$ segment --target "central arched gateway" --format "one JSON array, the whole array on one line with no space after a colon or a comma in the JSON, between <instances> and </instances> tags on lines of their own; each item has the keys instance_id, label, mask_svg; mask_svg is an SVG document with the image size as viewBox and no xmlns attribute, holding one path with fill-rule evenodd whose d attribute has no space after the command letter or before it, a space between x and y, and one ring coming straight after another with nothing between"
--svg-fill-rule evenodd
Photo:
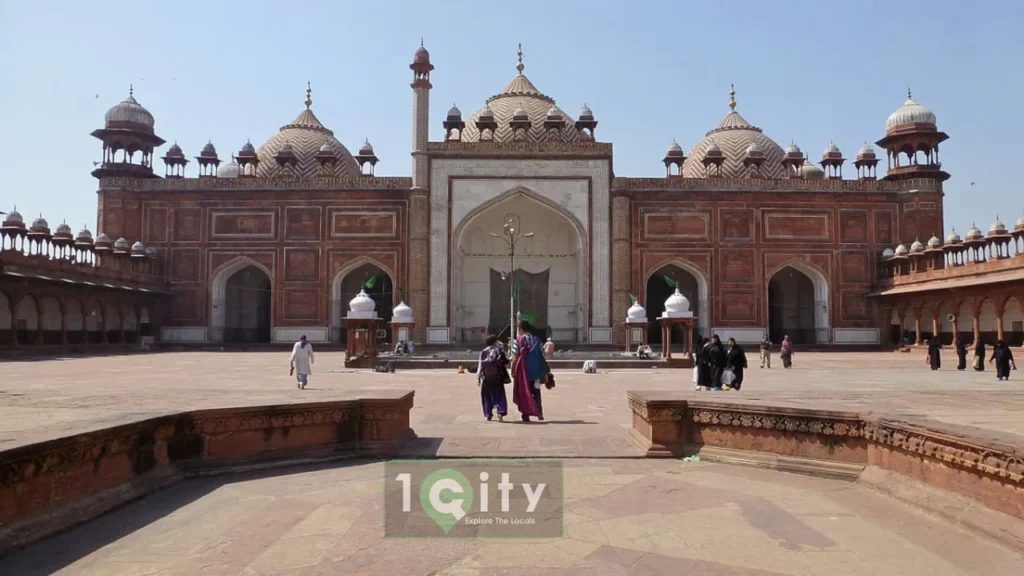
<instances>
[{"instance_id":1,"label":"central arched gateway","mask_svg":"<svg viewBox=\"0 0 1024 576\"><path fill-rule=\"evenodd\" d=\"M234 343L269 343L271 339L273 320L272 301L272 275L265 266L247 257L240 256L221 268L214 277L212 285L210 340L215 342Z\"/></svg>"},{"instance_id":2,"label":"central arched gateway","mask_svg":"<svg viewBox=\"0 0 1024 576\"><path fill-rule=\"evenodd\" d=\"M778 343L787 335L794 344L824 344L829 342L829 291L827 279L818 269L803 261L795 260L777 269L770 275L768 285L768 318L769 334L772 341Z\"/></svg>"},{"instance_id":3,"label":"central arched gateway","mask_svg":"<svg viewBox=\"0 0 1024 576\"><path fill-rule=\"evenodd\" d=\"M450 325L454 327L453 337L460 342L478 342L489 332L508 337L512 298L517 312L558 343L583 342L587 331L588 306L587 244L585 231L581 224L561 206L526 189L514 189L470 212L454 230L451 260L451 286ZM520 235L517 239L513 271L504 225L509 216L518 217Z\"/></svg>"},{"instance_id":4,"label":"central arched gateway","mask_svg":"<svg viewBox=\"0 0 1024 576\"><path fill-rule=\"evenodd\" d=\"M648 275L645 286L645 297L643 303L647 311L649 336L651 344L661 344L661 327L657 319L664 313L664 303L677 287L682 295L690 301L690 309L697 318L694 337L698 336L709 337L708 290L708 282L701 270L690 263L682 260L674 260L669 263L661 266ZM674 335L672 340L681 344L686 341ZM681 326L676 328L682 330Z\"/></svg>"},{"instance_id":5,"label":"central arched gateway","mask_svg":"<svg viewBox=\"0 0 1024 576\"><path fill-rule=\"evenodd\" d=\"M368 257L360 257L351 262L337 273L332 281L331 292L331 342L345 344L347 335L343 318L347 314L349 302L361 291L365 291L375 302L377 315L386 323L391 321L393 308L396 303L394 281L391 271L378 261ZM384 323L385 339L389 338L390 332Z\"/></svg>"}]
</instances>

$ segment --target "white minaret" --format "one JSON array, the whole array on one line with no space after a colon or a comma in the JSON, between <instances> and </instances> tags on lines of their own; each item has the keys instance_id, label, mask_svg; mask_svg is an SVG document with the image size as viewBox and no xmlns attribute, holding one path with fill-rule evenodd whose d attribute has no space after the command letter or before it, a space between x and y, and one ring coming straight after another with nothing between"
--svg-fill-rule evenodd
<instances>
[{"instance_id":1,"label":"white minaret","mask_svg":"<svg viewBox=\"0 0 1024 576\"><path fill-rule=\"evenodd\" d=\"M427 153L429 129L429 94L432 87L430 80L430 73L434 68L430 61L429 52L425 49L421 39L421 46L416 50L413 63L409 65L414 73L414 79L411 85L413 92L413 142L412 153L413 163L412 168L413 188L428 189L428 158Z\"/></svg>"}]
</instances>

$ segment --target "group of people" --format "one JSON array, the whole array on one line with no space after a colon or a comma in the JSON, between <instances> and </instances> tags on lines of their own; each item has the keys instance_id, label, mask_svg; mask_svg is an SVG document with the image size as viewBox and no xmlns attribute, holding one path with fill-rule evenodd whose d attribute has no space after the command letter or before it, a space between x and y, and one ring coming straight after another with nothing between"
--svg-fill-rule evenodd
<instances>
[{"instance_id":1,"label":"group of people","mask_svg":"<svg viewBox=\"0 0 1024 576\"><path fill-rule=\"evenodd\" d=\"M1009 380L1011 369L1016 370L1015 364L1010 346L1000 339L993 346L992 356L988 359L988 363L995 364L997 380ZM926 360L932 370L938 370L941 366L941 354L942 344L938 338L934 338L927 342L928 353ZM974 347L974 355L972 365L973 370L981 372L985 370L986 345L982 339L978 338ZM967 364L968 347L961 336L957 336L955 343L955 347L958 360L957 370L962 371L966 370Z\"/></svg>"},{"instance_id":2,"label":"group of people","mask_svg":"<svg viewBox=\"0 0 1024 576\"><path fill-rule=\"evenodd\" d=\"M488 335L485 341L485 348L481 351L477 371L483 412L486 419L491 422L496 411L499 423L509 414L505 386L511 383L513 390L513 401L520 413L523 422L530 422L530 417L536 417L538 421L543 421L542 388L554 388L554 379L544 358L554 353L554 346L550 339L543 345L537 337L532 334L532 327L528 321L521 321L518 327L517 338L512 342L511 353L507 355L496 335Z\"/></svg>"},{"instance_id":3,"label":"group of people","mask_svg":"<svg viewBox=\"0 0 1024 576\"><path fill-rule=\"evenodd\" d=\"M788 335L785 335L780 348L780 357L783 363L783 368L788 369L792 368L792 360L794 353L794 347ZM760 368L771 368L771 354L772 342L766 333L760 345Z\"/></svg>"},{"instance_id":4,"label":"group of people","mask_svg":"<svg viewBox=\"0 0 1024 576\"><path fill-rule=\"evenodd\" d=\"M728 338L728 349L723 345L717 333L707 340L698 337L695 348L694 380L697 390L740 390L744 377L744 371L748 366L744 350L736 342L734 338Z\"/></svg>"}]
</instances>

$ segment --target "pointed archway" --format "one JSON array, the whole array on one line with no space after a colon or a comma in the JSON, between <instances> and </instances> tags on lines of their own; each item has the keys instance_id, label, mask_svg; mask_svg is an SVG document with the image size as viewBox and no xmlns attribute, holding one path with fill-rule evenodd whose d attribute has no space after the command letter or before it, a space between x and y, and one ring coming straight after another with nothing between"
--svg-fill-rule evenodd
<instances>
[{"instance_id":1,"label":"pointed archway","mask_svg":"<svg viewBox=\"0 0 1024 576\"><path fill-rule=\"evenodd\" d=\"M270 343L273 325L273 289L272 274L265 266L245 256L239 256L220 268L211 284L211 318L209 339L214 342L235 343Z\"/></svg>"},{"instance_id":2,"label":"pointed archway","mask_svg":"<svg viewBox=\"0 0 1024 576\"><path fill-rule=\"evenodd\" d=\"M794 260L778 268L769 276L767 301L769 336L773 342L781 342L786 335L795 344L824 344L829 342L829 290L827 280L822 272L815 267L801 260Z\"/></svg>"},{"instance_id":3,"label":"pointed archway","mask_svg":"<svg viewBox=\"0 0 1024 576\"><path fill-rule=\"evenodd\" d=\"M397 303L395 293L394 278L390 270L377 260L367 257L360 257L351 262L336 274L332 282L331 317L331 342L345 344L347 335L343 318L347 314L349 302L361 291L365 291L375 302L377 315L385 322L391 322L393 307ZM385 339L390 339L390 332L385 324Z\"/></svg>"},{"instance_id":4,"label":"pointed archway","mask_svg":"<svg viewBox=\"0 0 1024 576\"><path fill-rule=\"evenodd\" d=\"M661 327L657 319L664 313L664 303L677 287L682 295L690 301L690 309L697 318L694 339L698 336L709 337L708 298L708 282L702 271L690 263L682 260L672 260L651 272L647 277L643 303L647 311L649 336L651 344L661 344ZM673 334L673 342L681 343L686 342L679 335ZM677 330L683 330L680 325Z\"/></svg>"}]
</instances>

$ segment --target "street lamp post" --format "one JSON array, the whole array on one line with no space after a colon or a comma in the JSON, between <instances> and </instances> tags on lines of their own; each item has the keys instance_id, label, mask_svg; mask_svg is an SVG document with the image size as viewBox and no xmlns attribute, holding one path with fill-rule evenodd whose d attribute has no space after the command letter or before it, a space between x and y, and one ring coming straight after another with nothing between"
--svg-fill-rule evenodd
<instances>
[{"instance_id":1,"label":"street lamp post","mask_svg":"<svg viewBox=\"0 0 1024 576\"><path fill-rule=\"evenodd\" d=\"M491 236L505 241L508 246L510 261L510 271L509 275L510 285L510 338L513 337L515 318L515 248L518 237L527 238L534 236L533 232L522 234L520 227L520 217L516 214L507 214L505 220L503 227L503 232L509 238L505 238L495 233L490 233Z\"/></svg>"}]
</instances>

